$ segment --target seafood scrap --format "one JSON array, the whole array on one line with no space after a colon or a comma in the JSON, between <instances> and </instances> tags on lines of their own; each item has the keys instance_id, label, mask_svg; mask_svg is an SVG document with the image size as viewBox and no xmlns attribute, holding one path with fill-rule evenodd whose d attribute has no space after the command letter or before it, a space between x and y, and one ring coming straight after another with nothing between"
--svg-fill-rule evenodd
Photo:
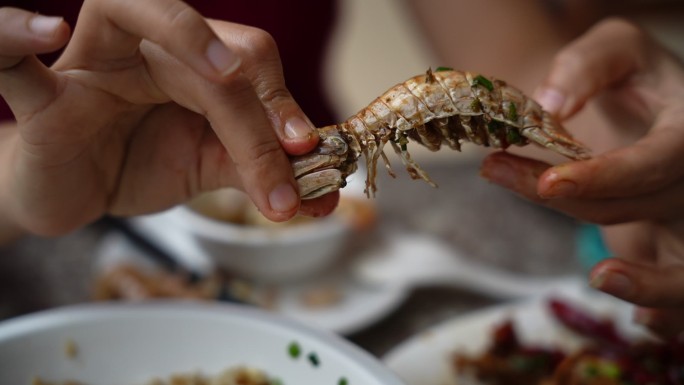
<instances>
[{"instance_id":1,"label":"seafood scrap","mask_svg":"<svg viewBox=\"0 0 684 385\"><path fill-rule=\"evenodd\" d=\"M320 139L318 147L309 154L293 157L291 161L299 186L302 199L312 199L344 187L346 178L357 170L357 159L364 155L367 167L366 194L373 197L377 189L375 183L377 164L381 158L390 176L395 176L383 148L388 142L399 157L413 179L423 179L433 187L437 186L411 157L406 147L410 139L434 151L440 150L442 144L460 151L462 143L470 142L483 146L505 149L511 145L523 146L531 142L574 160L582 160L590 157L588 148L577 141L536 102L505 82L478 74L439 67L434 72L430 69L423 75L413 77L393 87L362 110L342 123L318 128Z\"/></svg>"}]
</instances>

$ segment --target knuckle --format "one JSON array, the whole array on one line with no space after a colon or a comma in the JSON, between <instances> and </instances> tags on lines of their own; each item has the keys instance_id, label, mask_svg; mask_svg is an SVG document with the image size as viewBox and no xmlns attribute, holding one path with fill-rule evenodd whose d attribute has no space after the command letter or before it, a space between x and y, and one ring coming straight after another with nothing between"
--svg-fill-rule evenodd
<instances>
[{"instance_id":1,"label":"knuckle","mask_svg":"<svg viewBox=\"0 0 684 385\"><path fill-rule=\"evenodd\" d=\"M254 162L258 165L270 165L274 163L274 158L279 157L284 154L283 153L282 147L275 137L270 138L265 138L252 144L249 149L249 152Z\"/></svg>"},{"instance_id":2,"label":"knuckle","mask_svg":"<svg viewBox=\"0 0 684 385\"><path fill-rule=\"evenodd\" d=\"M22 17L26 17L27 24L31 15L30 13L24 10L8 6L2 6L0 9L0 20L4 22L8 22L14 18Z\"/></svg>"},{"instance_id":3,"label":"knuckle","mask_svg":"<svg viewBox=\"0 0 684 385\"><path fill-rule=\"evenodd\" d=\"M279 56L277 44L272 35L266 31L255 27L250 27L244 29L244 37L247 43L245 48L250 56L264 60L279 60Z\"/></svg>"},{"instance_id":4,"label":"knuckle","mask_svg":"<svg viewBox=\"0 0 684 385\"><path fill-rule=\"evenodd\" d=\"M168 42L176 36L174 33L169 33L169 31L197 32L208 28L205 23L203 17L195 10L183 2L173 2L166 10L162 17L164 27L156 29L154 39L155 42Z\"/></svg>"},{"instance_id":5,"label":"knuckle","mask_svg":"<svg viewBox=\"0 0 684 385\"><path fill-rule=\"evenodd\" d=\"M615 30L615 34L619 34L620 38L631 43L639 48L643 51L648 51L652 49L651 39L649 34L640 26L632 22L621 18L615 17L605 21Z\"/></svg>"},{"instance_id":6,"label":"knuckle","mask_svg":"<svg viewBox=\"0 0 684 385\"><path fill-rule=\"evenodd\" d=\"M194 26L199 22L203 22L201 16L192 8L181 2L175 2L167 8L165 18L168 25L172 28L181 29Z\"/></svg>"},{"instance_id":7,"label":"knuckle","mask_svg":"<svg viewBox=\"0 0 684 385\"><path fill-rule=\"evenodd\" d=\"M605 19L598 23L597 28L608 29L615 31L619 33L624 34L631 37L639 37L645 34L643 30L639 26L628 20L620 17L614 16Z\"/></svg>"},{"instance_id":8,"label":"knuckle","mask_svg":"<svg viewBox=\"0 0 684 385\"><path fill-rule=\"evenodd\" d=\"M264 104L273 105L277 105L291 100L292 98L291 94L286 88L282 87L259 87L259 94L260 98Z\"/></svg>"},{"instance_id":9,"label":"knuckle","mask_svg":"<svg viewBox=\"0 0 684 385\"><path fill-rule=\"evenodd\" d=\"M554 59L554 67L561 68L566 72L574 74L580 74L588 70L589 64L585 56L571 45L561 50Z\"/></svg>"}]
</instances>

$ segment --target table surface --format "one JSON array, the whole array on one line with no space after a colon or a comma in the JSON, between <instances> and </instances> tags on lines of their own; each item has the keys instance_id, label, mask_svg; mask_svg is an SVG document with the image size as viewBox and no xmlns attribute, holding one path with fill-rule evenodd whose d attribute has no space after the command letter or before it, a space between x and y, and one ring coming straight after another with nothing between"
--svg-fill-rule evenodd
<instances>
[{"instance_id":1,"label":"table surface","mask_svg":"<svg viewBox=\"0 0 684 385\"><path fill-rule=\"evenodd\" d=\"M466 256L492 268L539 277L552 277L582 272L575 256L575 235L578 225L574 220L545 208L528 203L508 191L487 182L478 175L479 160L431 163L423 166L440 188L434 189L421 181L413 181L401 170L397 170L397 178L393 179L381 173L378 181L379 193L376 202L379 215L378 230L382 232L404 232L429 234L459 248ZM0 320L11 317L53 307L90 301L93 280L93 257L102 238L112 231L101 225L93 225L62 237L52 239L28 237L0 248ZM412 291L400 307L374 325L348 336L350 340L379 357L410 336L441 321L478 309L498 303L498 300L471 290L427 284Z\"/></svg>"}]
</instances>

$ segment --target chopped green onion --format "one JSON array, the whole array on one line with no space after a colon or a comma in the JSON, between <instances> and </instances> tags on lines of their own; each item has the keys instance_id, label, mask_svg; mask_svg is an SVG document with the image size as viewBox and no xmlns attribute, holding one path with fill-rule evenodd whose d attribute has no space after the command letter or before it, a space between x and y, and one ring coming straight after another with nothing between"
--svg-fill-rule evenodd
<instances>
[{"instance_id":1,"label":"chopped green onion","mask_svg":"<svg viewBox=\"0 0 684 385\"><path fill-rule=\"evenodd\" d=\"M487 128L489 132L490 133L494 134L498 132L501 128L501 123L497 121L492 120L487 123Z\"/></svg>"},{"instance_id":2,"label":"chopped green onion","mask_svg":"<svg viewBox=\"0 0 684 385\"><path fill-rule=\"evenodd\" d=\"M508 119L511 121L517 121L518 117L516 105L514 103L510 103L508 111Z\"/></svg>"},{"instance_id":3,"label":"chopped green onion","mask_svg":"<svg viewBox=\"0 0 684 385\"><path fill-rule=\"evenodd\" d=\"M288 351L289 355L293 358L297 358L300 356L301 352L301 348L297 342L291 342L288 347Z\"/></svg>"},{"instance_id":4,"label":"chopped green onion","mask_svg":"<svg viewBox=\"0 0 684 385\"><path fill-rule=\"evenodd\" d=\"M474 87L480 85L484 87L489 91L493 91L494 87L492 82L488 79L481 75L477 75L473 80L472 86Z\"/></svg>"},{"instance_id":5,"label":"chopped green onion","mask_svg":"<svg viewBox=\"0 0 684 385\"><path fill-rule=\"evenodd\" d=\"M320 365L320 361L316 353L313 352L308 355L308 358L310 362L313 366L317 367Z\"/></svg>"},{"instance_id":6,"label":"chopped green onion","mask_svg":"<svg viewBox=\"0 0 684 385\"><path fill-rule=\"evenodd\" d=\"M507 131L506 136L506 141L510 144L518 144L523 142L523 138L517 129L512 128Z\"/></svg>"},{"instance_id":7,"label":"chopped green onion","mask_svg":"<svg viewBox=\"0 0 684 385\"><path fill-rule=\"evenodd\" d=\"M585 377L589 378L593 378L598 377L602 378L619 379L622 373L621 369L616 363L608 361L601 361L585 364L583 373Z\"/></svg>"},{"instance_id":8,"label":"chopped green onion","mask_svg":"<svg viewBox=\"0 0 684 385\"><path fill-rule=\"evenodd\" d=\"M277 378L271 378L269 381L269 385L284 385L283 381L281 379Z\"/></svg>"},{"instance_id":9,"label":"chopped green onion","mask_svg":"<svg viewBox=\"0 0 684 385\"><path fill-rule=\"evenodd\" d=\"M341 377L338 382L338 385L348 385L348 381L345 377Z\"/></svg>"},{"instance_id":10,"label":"chopped green onion","mask_svg":"<svg viewBox=\"0 0 684 385\"><path fill-rule=\"evenodd\" d=\"M585 378L594 378L598 376L599 375L599 371L596 365L586 365L584 369L584 373Z\"/></svg>"},{"instance_id":11,"label":"chopped green onion","mask_svg":"<svg viewBox=\"0 0 684 385\"><path fill-rule=\"evenodd\" d=\"M440 66L436 68L435 72L452 71L453 71L453 68L449 67Z\"/></svg>"},{"instance_id":12,"label":"chopped green onion","mask_svg":"<svg viewBox=\"0 0 684 385\"><path fill-rule=\"evenodd\" d=\"M618 379L621 375L621 371L620 367L616 364L612 362L603 362L599 367L601 375L612 379Z\"/></svg>"}]
</instances>

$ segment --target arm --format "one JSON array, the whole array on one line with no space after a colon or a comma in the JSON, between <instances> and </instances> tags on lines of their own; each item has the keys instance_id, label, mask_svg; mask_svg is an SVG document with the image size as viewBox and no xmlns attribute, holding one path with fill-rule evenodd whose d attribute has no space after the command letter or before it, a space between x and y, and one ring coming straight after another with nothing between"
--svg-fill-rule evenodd
<instances>
[{"instance_id":1,"label":"arm","mask_svg":"<svg viewBox=\"0 0 684 385\"><path fill-rule=\"evenodd\" d=\"M465 0L413 0L409 2L411 11L415 16L421 28L443 65L465 70L475 71L508 80L528 94L540 82L555 52L570 38L575 36L587 26L596 11L591 8L592 2L574 1L566 3L581 3L585 11L590 8L592 12L578 13L571 10L551 8L546 2L537 0L524 0L516 1L494 0L469 1Z\"/></svg>"}]
</instances>

